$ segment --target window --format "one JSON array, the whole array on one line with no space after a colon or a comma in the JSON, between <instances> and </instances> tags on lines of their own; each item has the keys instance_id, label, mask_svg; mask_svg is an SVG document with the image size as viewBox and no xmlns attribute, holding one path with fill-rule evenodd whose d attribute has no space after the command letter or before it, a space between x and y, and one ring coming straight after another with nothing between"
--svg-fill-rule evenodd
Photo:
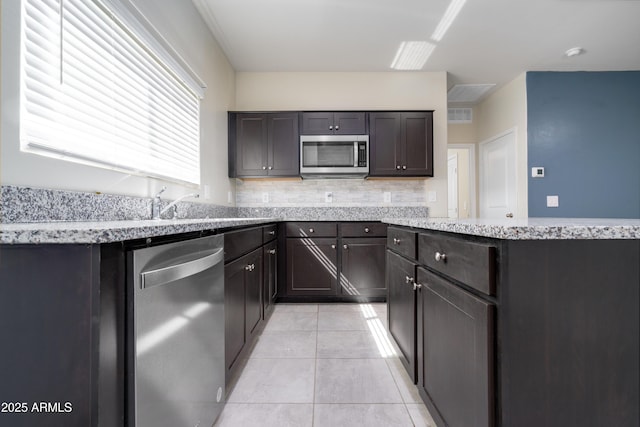
<instances>
[{"instance_id":1,"label":"window","mask_svg":"<svg viewBox=\"0 0 640 427\"><path fill-rule=\"evenodd\" d=\"M196 184L200 184L199 133L200 100L203 94L202 86L177 57L166 49L163 40L154 36L132 10L118 0L22 0L20 137L22 150L132 173Z\"/></svg>"}]
</instances>

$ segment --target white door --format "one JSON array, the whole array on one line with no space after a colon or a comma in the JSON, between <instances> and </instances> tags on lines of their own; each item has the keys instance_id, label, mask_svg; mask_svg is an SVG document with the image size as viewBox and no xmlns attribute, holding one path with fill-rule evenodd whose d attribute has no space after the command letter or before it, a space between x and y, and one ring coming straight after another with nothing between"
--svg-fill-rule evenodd
<instances>
[{"instance_id":1,"label":"white door","mask_svg":"<svg viewBox=\"0 0 640 427\"><path fill-rule=\"evenodd\" d=\"M453 154L448 157L448 218L458 218L458 158L457 154Z\"/></svg>"},{"instance_id":2,"label":"white door","mask_svg":"<svg viewBox=\"0 0 640 427\"><path fill-rule=\"evenodd\" d=\"M516 208L516 135L514 129L480 144L480 160L479 164L480 186L480 218L512 218Z\"/></svg>"}]
</instances>

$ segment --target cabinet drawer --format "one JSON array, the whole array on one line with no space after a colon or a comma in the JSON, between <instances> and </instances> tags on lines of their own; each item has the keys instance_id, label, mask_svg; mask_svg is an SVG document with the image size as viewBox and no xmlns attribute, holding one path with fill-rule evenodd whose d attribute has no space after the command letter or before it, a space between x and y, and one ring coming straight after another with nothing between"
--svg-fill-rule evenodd
<instances>
[{"instance_id":1,"label":"cabinet drawer","mask_svg":"<svg viewBox=\"0 0 640 427\"><path fill-rule=\"evenodd\" d=\"M418 238L418 252L420 264L442 273L486 294L495 295L495 266L496 248L490 245L472 242L436 234L420 234Z\"/></svg>"},{"instance_id":2,"label":"cabinet drawer","mask_svg":"<svg viewBox=\"0 0 640 427\"><path fill-rule=\"evenodd\" d=\"M387 224L376 222L354 222L352 223L343 223L339 225L340 231L340 235L343 237L387 237Z\"/></svg>"},{"instance_id":3,"label":"cabinet drawer","mask_svg":"<svg viewBox=\"0 0 640 427\"><path fill-rule=\"evenodd\" d=\"M261 246L263 234L262 226L249 229L243 229L226 233L224 235L225 262L232 260Z\"/></svg>"},{"instance_id":4,"label":"cabinet drawer","mask_svg":"<svg viewBox=\"0 0 640 427\"><path fill-rule=\"evenodd\" d=\"M277 224L270 224L272 225L264 226L263 229L263 242L266 243L277 238Z\"/></svg>"},{"instance_id":5,"label":"cabinet drawer","mask_svg":"<svg viewBox=\"0 0 640 427\"><path fill-rule=\"evenodd\" d=\"M286 224L286 233L287 237L337 237L337 223L333 222L290 222Z\"/></svg>"},{"instance_id":6,"label":"cabinet drawer","mask_svg":"<svg viewBox=\"0 0 640 427\"><path fill-rule=\"evenodd\" d=\"M387 247L390 249L411 259L416 259L416 233L408 230L393 227L389 227L387 234Z\"/></svg>"}]
</instances>

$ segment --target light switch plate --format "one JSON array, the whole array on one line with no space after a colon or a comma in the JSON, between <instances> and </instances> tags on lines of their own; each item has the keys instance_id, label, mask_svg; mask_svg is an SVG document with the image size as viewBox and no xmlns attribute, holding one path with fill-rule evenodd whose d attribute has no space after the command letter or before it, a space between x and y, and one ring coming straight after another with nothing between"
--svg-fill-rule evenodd
<instances>
[{"instance_id":1,"label":"light switch plate","mask_svg":"<svg viewBox=\"0 0 640 427\"><path fill-rule=\"evenodd\" d=\"M383 202L386 203L391 203L391 192L384 192L383 195Z\"/></svg>"},{"instance_id":2,"label":"light switch plate","mask_svg":"<svg viewBox=\"0 0 640 427\"><path fill-rule=\"evenodd\" d=\"M437 195L436 191L428 191L428 202L436 202L437 200Z\"/></svg>"},{"instance_id":3,"label":"light switch plate","mask_svg":"<svg viewBox=\"0 0 640 427\"><path fill-rule=\"evenodd\" d=\"M206 199L210 199L211 197L211 190L210 185L206 184L205 183L203 187L204 193L204 198Z\"/></svg>"},{"instance_id":4,"label":"light switch plate","mask_svg":"<svg viewBox=\"0 0 640 427\"><path fill-rule=\"evenodd\" d=\"M559 207L559 197L556 195L548 195L547 198L547 207Z\"/></svg>"},{"instance_id":5,"label":"light switch plate","mask_svg":"<svg viewBox=\"0 0 640 427\"><path fill-rule=\"evenodd\" d=\"M233 201L233 195L232 191L228 191L228 198L227 202L230 203L234 202Z\"/></svg>"},{"instance_id":6,"label":"light switch plate","mask_svg":"<svg viewBox=\"0 0 640 427\"><path fill-rule=\"evenodd\" d=\"M264 203L268 203L269 201L269 193L267 192L263 192L262 195L262 202Z\"/></svg>"}]
</instances>

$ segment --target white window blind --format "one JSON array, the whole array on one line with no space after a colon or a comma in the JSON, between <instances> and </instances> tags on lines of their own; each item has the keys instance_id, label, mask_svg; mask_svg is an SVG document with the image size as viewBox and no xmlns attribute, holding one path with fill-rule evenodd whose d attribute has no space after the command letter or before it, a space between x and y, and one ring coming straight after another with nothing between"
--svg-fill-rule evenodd
<instances>
[{"instance_id":1,"label":"white window blind","mask_svg":"<svg viewBox=\"0 0 640 427\"><path fill-rule=\"evenodd\" d=\"M189 78L189 73L164 60L169 55L146 42L141 25L114 0L22 0L21 78L21 106L20 115L21 149L47 155L133 173L200 184L199 137L199 112L202 90L197 83Z\"/></svg>"}]
</instances>

